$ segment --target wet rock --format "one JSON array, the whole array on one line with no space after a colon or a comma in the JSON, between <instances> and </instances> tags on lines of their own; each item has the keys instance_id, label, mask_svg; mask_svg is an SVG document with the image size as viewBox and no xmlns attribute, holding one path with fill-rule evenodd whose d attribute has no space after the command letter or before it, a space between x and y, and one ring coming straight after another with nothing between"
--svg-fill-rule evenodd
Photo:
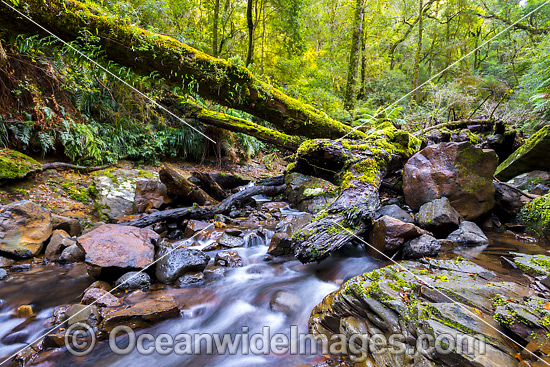
<instances>
[{"instance_id":1,"label":"wet rock","mask_svg":"<svg viewBox=\"0 0 550 367\"><path fill-rule=\"evenodd\" d=\"M52 261L58 261L60 256L64 249L74 244L75 244L75 240L71 238L69 234L63 230L54 230L45 251L45 255L47 260Z\"/></svg>"},{"instance_id":2,"label":"wet rock","mask_svg":"<svg viewBox=\"0 0 550 367\"><path fill-rule=\"evenodd\" d=\"M243 233L241 229L237 228L227 228L224 232L231 236L239 236Z\"/></svg>"},{"instance_id":3,"label":"wet rock","mask_svg":"<svg viewBox=\"0 0 550 367\"><path fill-rule=\"evenodd\" d=\"M184 248L179 248L175 250L163 249L157 254L157 258L161 258L156 265L156 271L155 273L158 280L164 283L171 283L184 274L191 271L203 271L211 258L200 250L196 250Z\"/></svg>"},{"instance_id":4,"label":"wet rock","mask_svg":"<svg viewBox=\"0 0 550 367\"><path fill-rule=\"evenodd\" d=\"M293 204L297 206L300 211L305 211L314 214L318 213L331 203L338 195L338 187L330 182L320 178L311 176L307 176L296 172L285 175L285 182L287 186L286 193L289 201Z\"/></svg>"},{"instance_id":5,"label":"wet rock","mask_svg":"<svg viewBox=\"0 0 550 367\"><path fill-rule=\"evenodd\" d=\"M545 195L550 192L550 187L542 184L538 184L529 192L535 195L539 195L540 196Z\"/></svg>"},{"instance_id":6,"label":"wet rock","mask_svg":"<svg viewBox=\"0 0 550 367\"><path fill-rule=\"evenodd\" d=\"M176 280L175 285L178 288L184 288L188 286L203 282L205 279L205 274L201 272L192 272L183 275Z\"/></svg>"},{"instance_id":7,"label":"wet rock","mask_svg":"<svg viewBox=\"0 0 550 367\"><path fill-rule=\"evenodd\" d=\"M543 254L535 255L531 255L515 253L512 253L514 256L513 260L516 266L523 271L528 274L534 276L550 276L550 256L542 255Z\"/></svg>"},{"instance_id":8,"label":"wet rock","mask_svg":"<svg viewBox=\"0 0 550 367\"><path fill-rule=\"evenodd\" d=\"M231 248L242 247L246 244L245 243L244 239L240 237L231 236L226 233L224 233L217 241L217 243L221 246L227 248Z\"/></svg>"},{"instance_id":9,"label":"wet rock","mask_svg":"<svg viewBox=\"0 0 550 367\"><path fill-rule=\"evenodd\" d=\"M70 264L85 261L86 255L84 251L76 244L74 244L64 249L59 258L59 263L66 264Z\"/></svg>"},{"instance_id":10,"label":"wet rock","mask_svg":"<svg viewBox=\"0 0 550 367\"><path fill-rule=\"evenodd\" d=\"M275 233L272 237L270 243L267 253L270 255L275 256L293 255L294 253L291 247L291 240L289 236L285 233Z\"/></svg>"},{"instance_id":11,"label":"wet rock","mask_svg":"<svg viewBox=\"0 0 550 367\"><path fill-rule=\"evenodd\" d=\"M95 281L95 282L91 284L88 288L89 289L94 288L101 289L107 291L107 292L111 290L112 288L110 284L104 281Z\"/></svg>"},{"instance_id":12,"label":"wet rock","mask_svg":"<svg viewBox=\"0 0 550 367\"><path fill-rule=\"evenodd\" d=\"M97 288L89 288L84 294L81 302L85 305L89 305L93 304L98 307L116 307L121 305L123 303L119 299L110 293L104 290Z\"/></svg>"},{"instance_id":13,"label":"wet rock","mask_svg":"<svg viewBox=\"0 0 550 367\"><path fill-rule=\"evenodd\" d=\"M21 258L27 258L35 256L41 251L44 243L50 236L52 232L52 225L50 213L39 205L29 201L19 201L0 207L0 251L2 251Z\"/></svg>"},{"instance_id":14,"label":"wet rock","mask_svg":"<svg viewBox=\"0 0 550 367\"><path fill-rule=\"evenodd\" d=\"M106 315L99 326L100 331L109 333L115 327L119 325L125 325L134 329L147 327L157 322L170 318L178 316L180 311L173 298L165 297L159 299L142 301L131 307L114 311Z\"/></svg>"},{"instance_id":15,"label":"wet rock","mask_svg":"<svg viewBox=\"0 0 550 367\"><path fill-rule=\"evenodd\" d=\"M376 211L375 218L378 219L384 216L386 216L397 219L403 222L408 223L414 223L414 218L411 214L404 210L396 204L392 204L383 206Z\"/></svg>"},{"instance_id":16,"label":"wet rock","mask_svg":"<svg viewBox=\"0 0 550 367\"><path fill-rule=\"evenodd\" d=\"M282 291L278 291L273 297L270 303L270 307L272 311L277 312L282 312L288 315L295 312L299 311L302 304L301 299L297 295Z\"/></svg>"},{"instance_id":17,"label":"wet rock","mask_svg":"<svg viewBox=\"0 0 550 367\"><path fill-rule=\"evenodd\" d=\"M550 160L540 158L550 156L550 126L545 126L529 138L525 144L518 149L503 162L498 167L495 173L495 177L501 180L508 180L521 174L535 170L550 171Z\"/></svg>"},{"instance_id":18,"label":"wet rock","mask_svg":"<svg viewBox=\"0 0 550 367\"><path fill-rule=\"evenodd\" d=\"M122 276L115 282L115 286L119 289L128 291L143 290L149 289L151 286L151 278L147 273L143 272L128 272Z\"/></svg>"},{"instance_id":19,"label":"wet rock","mask_svg":"<svg viewBox=\"0 0 550 367\"><path fill-rule=\"evenodd\" d=\"M159 239L159 235L150 229L145 229L128 226L116 225L107 224L100 227L80 237L77 242L79 246L83 249L86 255L85 261L90 267L90 275L95 277L100 276L109 276L109 273L119 273L134 269L142 269L151 263L154 259L154 245Z\"/></svg>"},{"instance_id":20,"label":"wet rock","mask_svg":"<svg viewBox=\"0 0 550 367\"><path fill-rule=\"evenodd\" d=\"M494 151L477 148L467 142L462 143L443 143L426 147L410 159L405 166L403 172L403 188L406 202L413 210L417 210L424 204L443 197L447 197L455 209L467 220L475 220L483 214L488 212L494 207L494 187L492 181L497 162L497 157Z\"/></svg>"},{"instance_id":21,"label":"wet rock","mask_svg":"<svg viewBox=\"0 0 550 367\"><path fill-rule=\"evenodd\" d=\"M417 220L420 226L438 235L444 236L457 229L461 221L461 216L451 205L450 200L444 197L422 205L417 216Z\"/></svg>"},{"instance_id":22,"label":"wet rock","mask_svg":"<svg viewBox=\"0 0 550 367\"><path fill-rule=\"evenodd\" d=\"M5 267L11 266L15 261L12 259L6 257L0 256L0 268Z\"/></svg>"},{"instance_id":23,"label":"wet rock","mask_svg":"<svg viewBox=\"0 0 550 367\"><path fill-rule=\"evenodd\" d=\"M66 310L65 314L66 320L69 326L78 323L85 323L89 325L94 327L98 325L99 321L101 320L100 315L96 306L94 305L88 305L76 304L71 306Z\"/></svg>"},{"instance_id":24,"label":"wet rock","mask_svg":"<svg viewBox=\"0 0 550 367\"><path fill-rule=\"evenodd\" d=\"M536 170L530 172L524 173L515 177L507 182L509 184L523 191L527 191L531 193L537 186L541 184L544 186L550 186L550 172Z\"/></svg>"},{"instance_id":25,"label":"wet rock","mask_svg":"<svg viewBox=\"0 0 550 367\"><path fill-rule=\"evenodd\" d=\"M210 227L208 226L212 227L210 223L205 222L191 219L192 220L188 220L186 228L184 232L184 237L189 238L193 236L196 233L204 229Z\"/></svg>"},{"instance_id":26,"label":"wet rock","mask_svg":"<svg viewBox=\"0 0 550 367\"><path fill-rule=\"evenodd\" d=\"M406 259L417 259L425 257L432 257L437 255L441 248L441 243L436 239L428 234L424 234L424 235L406 242L403 248L403 257Z\"/></svg>"},{"instance_id":27,"label":"wet rock","mask_svg":"<svg viewBox=\"0 0 550 367\"><path fill-rule=\"evenodd\" d=\"M358 330L370 338L374 334L382 334L387 338L391 335L403 335L406 344L414 347L421 338L429 337L433 340L441 340L446 335L451 335L458 340L475 340L476 335L483 335L484 348L472 348L467 353L452 343L442 344L440 348L434 348L430 354L418 353L392 353L392 348L385 348L378 353L366 350L372 366L398 367L407 366L518 366L515 357L517 351L510 346L501 326L492 316L497 306L494 302L495 297L522 302L524 297L531 294L531 289L513 282L499 282L495 274L467 260L445 260L423 259L419 261L403 262L352 278L337 291L330 294L313 309L309 323L309 329L317 337L326 340L336 334L348 335ZM505 304L513 305L512 301Z\"/></svg>"},{"instance_id":28,"label":"wet rock","mask_svg":"<svg viewBox=\"0 0 550 367\"><path fill-rule=\"evenodd\" d=\"M518 214L521 209L529 200L527 197L516 190L502 183L495 180L494 182L495 190L495 213L499 215L502 219L507 220L514 218Z\"/></svg>"},{"instance_id":29,"label":"wet rock","mask_svg":"<svg viewBox=\"0 0 550 367\"><path fill-rule=\"evenodd\" d=\"M0 280L4 280L8 278L9 276L6 270L0 268Z\"/></svg>"},{"instance_id":30,"label":"wet rock","mask_svg":"<svg viewBox=\"0 0 550 367\"><path fill-rule=\"evenodd\" d=\"M488 245L489 241L487 237L479 227L475 223L468 221L463 221L460 225L458 229L450 234L446 239L461 245L472 246L477 246Z\"/></svg>"},{"instance_id":31,"label":"wet rock","mask_svg":"<svg viewBox=\"0 0 550 367\"><path fill-rule=\"evenodd\" d=\"M17 308L16 315L18 318L28 318L34 315L34 313L33 309L31 305L23 305Z\"/></svg>"},{"instance_id":32,"label":"wet rock","mask_svg":"<svg viewBox=\"0 0 550 367\"><path fill-rule=\"evenodd\" d=\"M219 266L232 268L239 267L243 267L243 262L241 257L237 251L221 251L216 254L214 264Z\"/></svg>"},{"instance_id":33,"label":"wet rock","mask_svg":"<svg viewBox=\"0 0 550 367\"><path fill-rule=\"evenodd\" d=\"M161 181L143 180L136 182L136 188L133 206L134 212L141 213L151 209L158 209L172 202L168 196L166 187Z\"/></svg>"},{"instance_id":34,"label":"wet rock","mask_svg":"<svg viewBox=\"0 0 550 367\"><path fill-rule=\"evenodd\" d=\"M68 233L70 237L79 236L82 232L81 224L79 220L74 218L52 214L52 222L53 230L62 230Z\"/></svg>"},{"instance_id":35,"label":"wet rock","mask_svg":"<svg viewBox=\"0 0 550 367\"><path fill-rule=\"evenodd\" d=\"M297 212L299 213L290 214L286 216L280 221L276 224L275 230L280 233L286 233L290 238L292 235L311 222L313 218L312 214L304 212Z\"/></svg>"},{"instance_id":36,"label":"wet rock","mask_svg":"<svg viewBox=\"0 0 550 367\"><path fill-rule=\"evenodd\" d=\"M407 223L389 216L383 216L374 223L374 227L369 234L369 243L377 250L373 250L369 246L368 251L371 256L378 257L383 257L380 252L390 256L402 247L405 241L418 237L423 234L427 234L427 232L411 223Z\"/></svg>"},{"instance_id":37,"label":"wet rock","mask_svg":"<svg viewBox=\"0 0 550 367\"><path fill-rule=\"evenodd\" d=\"M534 199L523 207L517 217L519 223L524 225L539 236L546 236L550 237L550 194Z\"/></svg>"},{"instance_id":38,"label":"wet rock","mask_svg":"<svg viewBox=\"0 0 550 367\"><path fill-rule=\"evenodd\" d=\"M30 271L31 269L31 264L27 263L23 264L17 264L10 267L10 271L13 272L23 272Z\"/></svg>"}]
</instances>

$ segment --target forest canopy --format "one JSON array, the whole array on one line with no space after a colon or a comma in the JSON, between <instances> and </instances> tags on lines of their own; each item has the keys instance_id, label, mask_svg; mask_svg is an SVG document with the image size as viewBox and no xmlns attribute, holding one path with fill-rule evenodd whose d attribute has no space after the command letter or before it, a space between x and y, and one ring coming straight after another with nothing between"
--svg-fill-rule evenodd
<instances>
[{"instance_id":1,"label":"forest canopy","mask_svg":"<svg viewBox=\"0 0 550 367\"><path fill-rule=\"evenodd\" d=\"M320 110L328 113L326 121L344 124L335 130L337 135L357 126L370 127L380 118L390 118L402 128L414 131L451 120L495 118L527 131L547 123L550 116L550 6L543 1L415 0L389 1L235 0L113 0L89 1L82 2L121 19L128 24L171 37L207 55L225 60L230 65L249 70L257 85L266 86L312 106L304 109L323 119ZM145 160L154 160L164 156L177 155L198 159L204 154L202 136L112 77L113 73L176 113L221 144L212 150L243 159L266 147L265 143L292 150L300 143L296 136L308 136L308 127L296 132L259 115L245 101L239 106L210 98L199 92L201 80L184 80L182 84L167 83L165 76L153 71L145 75L111 60L97 41L98 34L87 28L71 44L108 70L104 70L72 49L43 33L29 37L0 26L0 63L2 86L7 92L0 102L5 112L0 127L3 144L47 153L59 148L73 161L108 162L127 156ZM57 83L59 91L46 91L40 85L40 71ZM221 133L218 129L231 124L241 124L231 133ZM275 137L265 135L270 129L278 130ZM204 125L217 120L217 128Z\"/></svg>"}]
</instances>

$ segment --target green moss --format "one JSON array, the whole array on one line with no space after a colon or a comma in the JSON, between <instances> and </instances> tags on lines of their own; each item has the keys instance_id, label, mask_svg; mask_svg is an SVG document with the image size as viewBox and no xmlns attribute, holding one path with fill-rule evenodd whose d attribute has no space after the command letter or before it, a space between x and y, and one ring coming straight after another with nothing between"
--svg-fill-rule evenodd
<instances>
[{"instance_id":1,"label":"green moss","mask_svg":"<svg viewBox=\"0 0 550 367\"><path fill-rule=\"evenodd\" d=\"M540 198L534 199L523 207L517 217L517 220L536 233L541 236L550 236L550 193Z\"/></svg>"},{"instance_id":2,"label":"green moss","mask_svg":"<svg viewBox=\"0 0 550 367\"><path fill-rule=\"evenodd\" d=\"M8 149L0 149L0 183L10 180L23 178L31 172L41 170L41 164L32 158L25 155L19 152Z\"/></svg>"},{"instance_id":3,"label":"green moss","mask_svg":"<svg viewBox=\"0 0 550 367\"><path fill-rule=\"evenodd\" d=\"M68 182L61 184L68 194L70 198L74 200L85 204L89 203L90 199L88 192L88 190L84 187L77 187L76 183Z\"/></svg>"}]
</instances>

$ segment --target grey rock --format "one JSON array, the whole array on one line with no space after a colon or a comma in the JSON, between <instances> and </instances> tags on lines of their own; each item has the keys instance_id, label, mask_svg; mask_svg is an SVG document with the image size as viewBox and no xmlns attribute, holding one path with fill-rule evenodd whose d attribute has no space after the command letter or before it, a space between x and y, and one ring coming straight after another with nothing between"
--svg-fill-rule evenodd
<instances>
[{"instance_id":1,"label":"grey rock","mask_svg":"<svg viewBox=\"0 0 550 367\"><path fill-rule=\"evenodd\" d=\"M53 230L63 230L68 233L71 237L78 236L82 233L82 230L80 220L74 218L52 214L52 220Z\"/></svg>"},{"instance_id":2,"label":"grey rock","mask_svg":"<svg viewBox=\"0 0 550 367\"><path fill-rule=\"evenodd\" d=\"M45 256L47 260L52 261L58 261L60 257L62 252L68 247L75 244L75 240L71 238L69 234L66 231L57 229L59 230L54 230L45 251Z\"/></svg>"},{"instance_id":3,"label":"grey rock","mask_svg":"<svg viewBox=\"0 0 550 367\"><path fill-rule=\"evenodd\" d=\"M100 315L96 306L92 306L79 304L76 304L71 306L66 310L65 314L68 325L70 326L77 323L86 323L91 326L97 326L100 320L101 320Z\"/></svg>"},{"instance_id":4,"label":"grey rock","mask_svg":"<svg viewBox=\"0 0 550 367\"><path fill-rule=\"evenodd\" d=\"M155 273L158 280L164 283L171 283L184 274L191 271L203 271L211 258L200 250L196 250L184 248L180 248L175 250L165 249L160 249L156 257L162 259L156 263L156 271ZM167 252L169 255L164 256Z\"/></svg>"},{"instance_id":5,"label":"grey rock","mask_svg":"<svg viewBox=\"0 0 550 367\"><path fill-rule=\"evenodd\" d=\"M83 262L85 259L85 252L76 244L74 244L64 249L60 256L58 261L61 263L68 264L79 262Z\"/></svg>"},{"instance_id":6,"label":"grey rock","mask_svg":"<svg viewBox=\"0 0 550 367\"><path fill-rule=\"evenodd\" d=\"M115 286L119 289L128 291L141 290L145 290L150 288L151 284L151 280L150 276L146 273L142 272L128 272L120 277L115 283Z\"/></svg>"},{"instance_id":7,"label":"grey rock","mask_svg":"<svg viewBox=\"0 0 550 367\"><path fill-rule=\"evenodd\" d=\"M246 244L243 238L229 235L225 232L217 241L219 245L228 248L242 247Z\"/></svg>"},{"instance_id":8,"label":"grey rock","mask_svg":"<svg viewBox=\"0 0 550 367\"><path fill-rule=\"evenodd\" d=\"M461 245L474 246L478 246L490 244L487 237L479 227L474 223L469 221L465 221L461 223L459 228L448 236L447 239Z\"/></svg>"},{"instance_id":9,"label":"grey rock","mask_svg":"<svg viewBox=\"0 0 550 367\"><path fill-rule=\"evenodd\" d=\"M403 257L407 259L416 259L424 257L431 257L436 256L441 248L441 243L435 238L429 235L425 234L424 235L409 241L404 244L403 249Z\"/></svg>"},{"instance_id":10,"label":"grey rock","mask_svg":"<svg viewBox=\"0 0 550 367\"><path fill-rule=\"evenodd\" d=\"M445 197L431 201L421 206L417 216L417 220L420 226L438 235L447 235L458 228L462 219L460 215L451 205L450 201Z\"/></svg>"},{"instance_id":11,"label":"grey rock","mask_svg":"<svg viewBox=\"0 0 550 367\"><path fill-rule=\"evenodd\" d=\"M184 275L180 277L176 280L175 285L178 288L183 288L203 282L205 279L205 274L201 272L196 272L192 273L189 273Z\"/></svg>"},{"instance_id":12,"label":"grey rock","mask_svg":"<svg viewBox=\"0 0 550 367\"><path fill-rule=\"evenodd\" d=\"M394 203L390 205L386 205L377 210L375 214L375 218L378 219L385 215L399 220L406 223L414 223L414 219L412 215Z\"/></svg>"},{"instance_id":13,"label":"grey rock","mask_svg":"<svg viewBox=\"0 0 550 367\"><path fill-rule=\"evenodd\" d=\"M5 280L9 276L6 270L0 268L0 280Z\"/></svg>"}]
</instances>

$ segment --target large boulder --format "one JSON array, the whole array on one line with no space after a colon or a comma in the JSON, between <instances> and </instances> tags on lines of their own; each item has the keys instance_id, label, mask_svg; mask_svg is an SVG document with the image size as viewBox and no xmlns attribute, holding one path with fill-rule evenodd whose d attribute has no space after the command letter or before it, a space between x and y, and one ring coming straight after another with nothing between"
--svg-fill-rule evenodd
<instances>
[{"instance_id":1,"label":"large boulder","mask_svg":"<svg viewBox=\"0 0 550 367\"><path fill-rule=\"evenodd\" d=\"M136 213L143 213L150 209L160 209L164 205L170 204L171 200L168 196L166 187L161 181L145 180L141 180L136 183L136 189L134 199L134 204L133 208Z\"/></svg>"},{"instance_id":2,"label":"large boulder","mask_svg":"<svg viewBox=\"0 0 550 367\"><path fill-rule=\"evenodd\" d=\"M448 240L461 245L472 246L477 246L488 245L489 241L487 237L484 233L475 223L469 221L465 221L461 223L459 228L448 236L447 239Z\"/></svg>"},{"instance_id":3,"label":"large boulder","mask_svg":"<svg viewBox=\"0 0 550 367\"><path fill-rule=\"evenodd\" d=\"M498 160L494 151L477 148L470 143L465 142L461 143L445 143L429 146L413 156L406 164L403 171L403 189L407 203L413 210L418 210L423 204L442 197L446 197L450 200L453 207L467 220L475 220L483 214L488 212L494 207L494 195L493 176Z\"/></svg>"},{"instance_id":4,"label":"large boulder","mask_svg":"<svg viewBox=\"0 0 550 367\"><path fill-rule=\"evenodd\" d=\"M116 169L104 171L93 176L95 191L95 203L99 210L100 214L112 220L118 217L122 217L131 213L133 209L134 200L136 189L136 183L141 179L139 170L133 169Z\"/></svg>"},{"instance_id":5,"label":"large boulder","mask_svg":"<svg viewBox=\"0 0 550 367\"><path fill-rule=\"evenodd\" d=\"M38 171L41 169L42 165L34 159L19 152L8 149L1 148L0 151L0 185L1 185L11 180L25 178L29 173Z\"/></svg>"},{"instance_id":6,"label":"large boulder","mask_svg":"<svg viewBox=\"0 0 550 367\"><path fill-rule=\"evenodd\" d=\"M419 261L406 261L355 277L348 281L338 290L328 295L313 309L309 323L309 329L315 336L323 341L331 340L337 334L346 336L341 351L357 351L370 359L366 365L391 367L414 366L439 366L443 367L460 366L517 366L521 363L515 359L518 351L509 344L506 332L515 340L526 340L547 339L542 336L548 333L547 321L550 317L545 307L546 302L534 302L533 290L516 282L502 282L497 275L467 260L445 260L423 259ZM376 333L392 341L391 336L399 335L407 352L395 353L394 344L382 344L382 348L368 348L374 344L362 344L365 349L350 348L351 338L355 334L361 334L368 343ZM535 326L524 319L537 317L540 321L539 325ZM509 317L497 317L496 313L504 315L510 307ZM428 345L420 343L428 340L432 341ZM354 338L356 343L362 343L361 339ZM525 326L520 327L522 320Z\"/></svg>"},{"instance_id":7,"label":"large boulder","mask_svg":"<svg viewBox=\"0 0 550 367\"><path fill-rule=\"evenodd\" d=\"M406 241L427 233L426 231L410 223L406 223L400 220L385 215L376 221L373 228L369 234L369 242L376 250L369 251L372 256L380 257L380 252L386 255L390 256L400 249Z\"/></svg>"},{"instance_id":8,"label":"large boulder","mask_svg":"<svg viewBox=\"0 0 550 367\"><path fill-rule=\"evenodd\" d=\"M522 208L517 218L519 222L523 224L538 235L550 237L550 194L534 199Z\"/></svg>"},{"instance_id":9,"label":"large boulder","mask_svg":"<svg viewBox=\"0 0 550 367\"><path fill-rule=\"evenodd\" d=\"M445 197L425 203L421 206L417 216L417 220L420 225L421 226L438 235L447 235L458 228L462 219L459 213L454 209L449 200Z\"/></svg>"},{"instance_id":10,"label":"large boulder","mask_svg":"<svg viewBox=\"0 0 550 367\"><path fill-rule=\"evenodd\" d=\"M22 258L27 258L35 256L41 252L44 242L52 235L52 222L50 212L42 208L41 206L30 201L19 201L0 207L0 251Z\"/></svg>"},{"instance_id":11,"label":"large boulder","mask_svg":"<svg viewBox=\"0 0 550 367\"><path fill-rule=\"evenodd\" d=\"M550 125L542 128L528 139L526 143L518 149L503 162L498 167L494 176L501 180L509 180L520 174L536 170L550 171L550 159L546 159L550 156Z\"/></svg>"},{"instance_id":12,"label":"large boulder","mask_svg":"<svg viewBox=\"0 0 550 367\"><path fill-rule=\"evenodd\" d=\"M137 269L143 269L154 261L154 256L155 250L154 245L159 239L159 235L150 229L139 228L112 224L106 224L78 238L77 243L84 251L86 255L85 260L89 267L89 274L95 277L108 277L113 273L118 276L127 271Z\"/></svg>"},{"instance_id":13,"label":"large boulder","mask_svg":"<svg viewBox=\"0 0 550 367\"><path fill-rule=\"evenodd\" d=\"M185 248L169 249L171 248L162 248L157 255L159 259L156 265L156 271L155 273L158 280L166 284L171 283L184 274L193 271L203 271L211 258L202 251Z\"/></svg>"},{"instance_id":14,"label":"large boulder","mask_svg":"<svg viewBox=\"0 0 550 367\"><path fill-rule=\"evenodd\" d=\"M530 200L519 191L508 185L494 179L495 193L495 206L494 211L501 219L506 220L514 218L528 201Z\"/></svg>"},{"instance_id":15,"label":"large boulder","mask_svg":"<svg viewBox=\"0 0 550 367\"><path fill-rule=\"evenodd\" d=\"M327 207L338 195L338 187L330 182L318 177L309 176L294 172L285 176L285 182L287 186L286 193L289 201L297 207L300 211L304 211L315 214Z\"/></svg>"}]
</instances>

